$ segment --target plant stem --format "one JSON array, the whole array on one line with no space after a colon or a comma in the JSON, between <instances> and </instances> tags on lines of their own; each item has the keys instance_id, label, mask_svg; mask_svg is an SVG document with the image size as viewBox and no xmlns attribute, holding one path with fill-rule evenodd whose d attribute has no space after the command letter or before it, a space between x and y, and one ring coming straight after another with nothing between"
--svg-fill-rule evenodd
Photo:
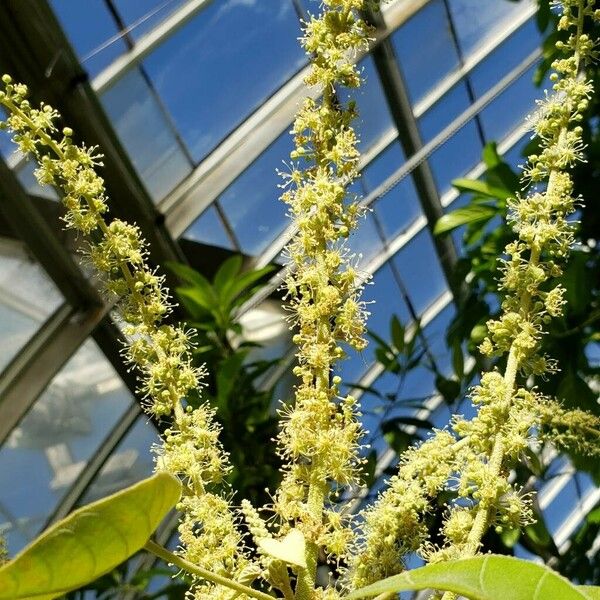
<instances>
[{"instance_id":1,"label":"plant stem","mask_svg":"<svg viewBox=\"0 0 600 600\"><path fill-rule=\"evenodd\" d=\"M195 565L173 553L151 540L148 540L144 547L148 551L169 563L174 565L191 574L195 575L213 583L227 587L237 592L245 594L258 600L274 600L273 596L259 591L247 586L207 570Z\"/></svg>"},{"instance_id":2,"label":"plant stem","mask_svg":"<svg viewBox=\"0 0 600 600\"><path fill-rule=\"evenodd\" d=\"M479 505L468 537L466 546L461 554L461 558L467 558L475 555L478 551L483 537L493 516L494 507ZM504 377L504 381L506 385L506 394L503 400L507 415L511 407L518 371L520 367L519 360L516 353L516 344L512 342L509 352ZM502 471L504 459L504 437L501 429L496 435L488 463L493 477L498 477ZM579 41L583 32L584 15L583 10L583 2L580 0L578 8L577 31L577 44L574 54L576 65L576 71L578 71L580 63ZM520 297L520 311L523 316L527 316L531 309L532 293L526 290ZM546 194L552 196L556 185L556 179L560 171L556 167L549 172ZM534 239L528 265L535 266L539 265L541 250L540 246ZM452 592L445 592L441 600L454 600L459 596ZM557 143L564 141L567 135L567 125L565 125L560 132Z\"/></svg>"}]
</instances>

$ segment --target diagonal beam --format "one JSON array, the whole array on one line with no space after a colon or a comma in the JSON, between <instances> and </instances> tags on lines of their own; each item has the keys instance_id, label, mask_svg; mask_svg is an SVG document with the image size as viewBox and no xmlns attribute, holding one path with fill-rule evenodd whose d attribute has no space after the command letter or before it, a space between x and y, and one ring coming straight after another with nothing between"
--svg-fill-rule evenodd
<instances>
[{"instance_id":1,"label":"diagonal beam","mask_svg":"<svg viewBox=\"0 0 600 600\"><path fill-rule=\"evenodd\" d=\"M149 243L151 261L158 265L170 260L184 261L183 254L166 229L162 216L157 211L103 110L62 30L46 0L6 0L0 3L0 69L10 73L16 79L28 84L35 102L43 100L52 104L86 144L99 146L104 156L102 174L105 179L108 195L113 199L112 210L114 215L128 221L137 223Z\"/></svg>"},{"instance_id":2,"label":"diagonal beam","mask_svg":"<svg viewBox=\"0 0 600 600\"><path fill-rule=\"evenodd\" d=\"M423 148L423 143L404 79L390 39L385 37L371 52L388 104L392 118L398 131L398 138L406 156L410 158ZM444 214L438 190L429 164L425 159L412 171L412 176L422 209L431 232L437 222ZM451 236L433 236L433 242L447 282L455 298L460 295L460 287L455 285L454 268L457 261L457 253ZM378 30L385 31L386 26L382 14L367 10L364 18Z\"/></svg>"}]
</instances>

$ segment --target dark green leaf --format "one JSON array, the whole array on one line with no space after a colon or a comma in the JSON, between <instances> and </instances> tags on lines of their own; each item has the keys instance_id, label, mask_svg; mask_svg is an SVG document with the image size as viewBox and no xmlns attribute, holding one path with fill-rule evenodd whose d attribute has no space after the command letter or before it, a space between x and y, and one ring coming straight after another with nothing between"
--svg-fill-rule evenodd
<instances>
[{"instance_id":1,"label":"dark green leaf","mask_svg":"<svg viewBox=\"0 0 600 600\"><path fill-rule=\"evenodd\" d=\"M406 416L398 416L381 423L381 428L383 432L388 432L400 425L409 426L426 429L433 429L434 425L429 420Z\"/></svg>"},{"instance_id":2,"label":"dark green leaf","mask_svg":"<svg viewBox=\"0 0 600 600\"><path fill-rule=\"evenodd\" d=\"M0 600L50 600L88 583L108 572L142 548L158 525L180 498L181 483L169 474L160 473L120 492L79 509L44 532L24 550L0 569Z\"/></svg>"},{"instance_id":3,"label":"dark green leaf","mask_svg":"<svg viewBox=\"0 0 600 600\"><path fill-rule=\"evenodd\" d=\"M438 375L435 380L436 389L437 389L447 403L451 403L456 400L459 396L461 392L461 386L459 382L455 380L446 378L441 375Z\"/></svg>"},{"instance_id":4,"label":"dark green leaf","mask_svg":"<svg viewBox=\"0 0 600 600\"><path fill-rule=\"evenodd\" d=\"M393 315L391 322L391 335L392 341L398 351L401 352L403 351L405 342L404 338L405 334L405 329L396 315Z\"/></svg>"}]
</instances>

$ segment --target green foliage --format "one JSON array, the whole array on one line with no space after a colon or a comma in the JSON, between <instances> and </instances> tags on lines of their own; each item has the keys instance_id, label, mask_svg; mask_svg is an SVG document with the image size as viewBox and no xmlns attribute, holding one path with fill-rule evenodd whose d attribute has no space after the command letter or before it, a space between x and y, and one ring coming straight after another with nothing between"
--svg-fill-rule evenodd
<instances>
[{"instance_id":1,"label":"green foliage","mask_svg":"<svg viewBox=\"0 0 600 600\"><path fill-rule=\"evenodd\" d=\"M272 488L278 483L280 462L275 452L273 441L277 434L277 420L273 412L273 388L263 383L279 360L252 360L251 355L260 345L244 340L244 333L239 322L239 308L263 287L273 267L242 271L243 261L242 256L233 256L222 264L211 281L198 272L182 264L170 263L169 267L181 280L183 285L175 290L186 312L186 325L193 329L194 361L196 367L207 366L206 387L190 393L188 400L193 407L207 400L215 409L217 419L223 426L221 440L230 457L232 469L227 479L240 498L247 498L257 505L266 502L265 487Z\"/></svg>"},{"instance_id":2,"label":"green foliage","mask_svg":"<svg viewBox=\"0 0 600 600\"><path fill-rule=\"evenodd\" d=\"M158 473L152 477L108 497L78 509L70 515L47 530L23 551L0 569L0 600L50 600L89 582L106 573L141 549L161 521L181 497L181 483L168 473Z\"/></svg>"},{"instance_id":3,"label":"green foliage","mask_svg":"<svg viewBox=\"0 0 600 600\"><path fill-rule=\"evenodd\" d=\"M348 600L353 600L385 594L394 594L401 591L426 589L430 588L457 593L473 600L497 600L501 598L510 598L510 600L594 600L599 597L600 588L590 587L576 587L547 567L511 557L491 555L433 564L402 573L353 592L348 596Z\"/></svg>"}]
</instances>

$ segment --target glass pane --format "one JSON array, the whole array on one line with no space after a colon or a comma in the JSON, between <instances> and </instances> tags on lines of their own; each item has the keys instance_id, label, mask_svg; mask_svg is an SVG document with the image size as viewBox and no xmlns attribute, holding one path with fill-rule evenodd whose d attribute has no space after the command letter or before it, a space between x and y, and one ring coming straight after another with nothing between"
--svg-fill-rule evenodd
<instances>
[{"instance_id":1,"label":"glass pane","mask_svg":"<svg viewBox=\"0 0 600 600\"><path fill-rule=\"evenodd\" d=\"M473 119L460 129L447 141L432 153L428 161L435 178L438 189L442 195L451 188L451 180L465 174L479 162L482 146L475 119ZM421 117L419 124L424 140L429 141L470 107L470 100L465 86L462 82L455 86Z\"/></svg>"},{"instance_id":2,"label":"glass pane","mask_svg":"<svg viewBox=\"0 0 600 600\"><path fill-rule=\"evenodd\" d=\"M127 26L129 35L136 40L147 33L177 9L184 5L187 0L113 0L113 3L117 10L124 24Z\"/></svg>"},{"instance_id":3,"label":"glass pane","mask_svg":"<svg viewBox=\"0 0 600 600\"><path fill-rule=\"evenodd\" d=\"M371 260L381 252L383 251L383 247L381 239L376 227L372 213L368 212L363 218L359 219L357 230L351 236L349 240L349 246L352 252L359 257L359 268L366 268Z\"/></svg>"},{"instance_id":4,"label":"glass pane","mask_svg":"<svg viewBox=\"0 0 600 600\"><path fill-rule=\"evenodd\" d=\"M220 198L220 202L241 246L242 251L253 256L260 254L285 228L289 221L286 216L287 206L279 200L282 190L279 186L284 183L284 179L277 173L278 169L289 173L286 163L293 148L293 140L286 129L270 147L227 188Z\"/></svg>"},{"instance_id":5,"label":"glass pane","mask_svg":"<svg viewBox=\"0 0 600 600\"><path fill-rule=\"evenodd\" d=\"M385 339L389 339L390 318L394 314L398 315L402 320L408 320L408 310L399 290L390 265L386 263L373 275L372 284L366 285L361 298L367 302L367 310L372 313L368 316L367 324L368 330L374 332ZM374 361L374 353L376 345L371 339L366 349L361 354L348 349L349 357L340 363L338 369L343 381L347 383L356 383Z\"/></svg>"},{"instance_id":6,"label":"glass pane","mask_svg":"<svg viewBox=\"0 0 600 600\"><path fill-rule=\"evenodd\" d=\"M394 141L375 157L362 171L362 180L366 193L371 192L395 172L405 161L405 155L399 143Z\"/></svg>"},{"instance_id":7,"label":"glass pane","mask_svg":"<svg viewBox=\"0 0 600 600\"><path fill-rule=\"evenodd\" d=\"M0 345L0 370L4 369L11 359L15 356L42 324L59 306L64 299L41 267L26 255L16 241L14 245L2 244L0 251L0 334L2 341Z\"/></svg>"},{"instance_id":8,"label":"glass pane","mask_svg":"<svg viewBox=\"0 0 600 600\"><path fill-rule=\"evenodd\" d=\"M344 90L343 94L344 98L350 97L356 101L360 113L354 126L359 139L359 149L363 152L373 145L383 134L395 127L393 123L389 109L375 65L371 57L367 57L359 63L364 81L362 86L357 90Z\"/></svg>"},{"instance_id":9,"label":"glass pane","mask_svg":"<svg viewBox=\"0 0 600 600\"><path fill-rule=\"evenodd\" d=\"M18 150L16 145L11 141L12 134L5 130L0 130L0 158L3 159L8 166L13 169L24 188L30 194L48 199L57 200L58 196L54 188L47 186L40 186L37 181L34 175L34 171L37 165L32 159L22 160L22 156ZM5 110L0 109L0 119L4 120L6 116Z\"/></svg>"},{"instance_id":10,"label":"glass pane","mask_svg":"<svg viewBox=\"0 0 600 600\"><path fill-rule=\"evenodd\" d=\"M404 25L395 32L391 38L413 103L417 102L440 81L459 65L458 55L452 39L443 0L432 0Z\"/></svg>"},{"instance_id":11,"label":"glass pane","mask_svg":"<svg viewBox=\"0 0 600 600\"><path fill-rule=\"evenodd\" d=\"M211 205L197 218L189 229L185 232L183 237L195 241L210 245L229 249L233 249L233 245L214 206L215 205Z\"/></svg>"},{"instance_id":12,"label":"glass pane","mask_svg":"<svg viewBox=\"0 0 600 600\"><path fill-rule=\"evenodd\" d=\"M57 17L66 33L80 60L90 75L94 76L110 64L128 48L122 38L111 39L119 33L117 25L109 11L105 0L51 0L51 5Z\"/></svg>"},{"instance_id":13,"label":"glass pane","mask_svg":"<svg viewBox=\"0 0 600 600\"><path fill-rule=\"evenodd\" d=\"M133 163L154 201L160 200L178 184L191 170L191 165L179 143L172 128L151 89L139 70L135 69L130 71L112 87L102 95L101 100L110 119Z\"/></svg>"},{"instance_id":14,"label":"glass pane","mask_svg":"<svg viewBox=\"0 0 600 600\"><path fill-rule=\"evenodd\" d=\"M476 96L480 97L503 77L516 67L534 50L540 45L540 34L534 21L530 20L495 50L471 72L470 77Z\"/></svg>"},{"instance_id":15,"label":"glass pane","mask_svg":"<svg viewBox=\"0 0 600 600\"><path fill-rule=\"evenodd\" d=\"M417 194L412 179L409 175L376 201L373 208L382 228L384 234L388 240L392 240L420 215L420 206ZM395 141L379 154L362 172L362 181L366 195L374 190L397 170L401 167L405 160L404 154L399 143Z\"/></svg>"},{"instance_id":16,"label":"glass pane","mask_svg":"<svg viewBox=\"0 0 600 600\"><path fill-rule=\"evenodd\" d=\"M40 531L48 517L84 468L110 430L131 403L131 396L111 366L93 342L88 340L67 363L11 434L7 442L0 450L0 530L7 529L8 548L11 554L19 550Z\"/></svg>"},{"instance_id":17,"label":"glass pane","mask_svg":"<svg viewBox=\"0 0 600 600\"><path fill-rule=\"evenodd\" d=\"M395 255L393 260L406 287L416 313L420 316L425 309L445 291L446 284L436 252L428 230L424 229L412 240Z\"/></svg>"},{"instance_id":18,"label":"glass pane","mask_svg":"<svg viewBox=\"0 0 600 600\"><path fill-rule=\"evenodd\" d=\"M83 496L81 504L88 503L127 487L151 475L154 469L154 454L151 448L160 442L157 431L145 414L140 416L132 428L105 463L93 483Z\"/></svg>"},{"instance_id":19,"label":"glass pane","mask_svg":"<svg viewBox=\"0 0 600 600\"><path fill-rule=\"evenodd\" d=\"M525 3L494 0L449 0L449 6L454 23L458 41L465 56L472 52L485 38L505 27L508 21L522 13Z\"/></svg>"},{"instance_id":20,"label":"glass pane","mask_svg":"<svg viewBox=\"0 0 600 600\"><path fill-rule=\"evenodd\" d=\"M540 91L532 82L536 67L534 66L523 75L486 108L481 112L481 120L487 140L501 140L518 127L524 123L526 117L535 107L535 100L539 97ZM505 106L510 106L511 110L507 111Z\"/></svg>"},{"instance_id":21,"label":"glass pane","mask_svg":"<svg viewBox=\"0 0 600 600\"><path fill-rule=\"evenodd\" d=\"M297 40L300 33L300 26L291 0L280 0L277 11L269 3L226 0L214 2L166 41L146 59L145 64L148 74L175 122L194 159L198 161L205 157L224 137L306 62L306 57Z\"/></svg>"}]
</instances>

